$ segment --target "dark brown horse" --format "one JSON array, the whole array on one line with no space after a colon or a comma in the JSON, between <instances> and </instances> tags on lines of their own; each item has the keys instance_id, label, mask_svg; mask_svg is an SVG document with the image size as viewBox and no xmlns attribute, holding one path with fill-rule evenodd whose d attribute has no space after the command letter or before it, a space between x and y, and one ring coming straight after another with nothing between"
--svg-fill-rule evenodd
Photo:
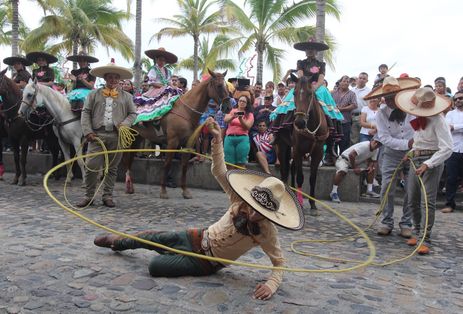
<instances>
[{"instance_id":1,"label":"dark brown horse","mask_svg":"<svg viewBox=\"0 0 463 314\"><path fill-rule=\"evenodd\" d=\"M275 141L278 146L278 157L281 163L280 170L281 178L284 182L288 181L290 166L290 160L293 159L291 167L296 173L296 179L297 189L301 190L304 180L302 164L305 155L310 155L310 176L309 180L310 186L310 196L314 197L318 168L323 156L323 146L325 141L329 134L329 131L324 113L311 87L307 77L301 77L297 83L294 92L294 100L296 107L294 114L294 121L292 129L281 129L278 133ZM310 214L317 215L317 208L314 200L309 200L311 209ZM302 195L298 192L298 198L302 206ZM291 182L294 184L294 177Z\"/></svg>"},{"instance_id":2,"label":"dark brown horse","mask_svg":"<svg viewBox=\"0 0 463 314\"><path fill-rule=\"evenodd\" d=\"M216 73L209 70L210 78L200 83L200 84L183 95L175 102L171 111L162 118L160 122L160 126L164 135L160 135L160 131L156 131L152 123L147 123L145 127L137 126L132 127L138 131L141 137L159 145L167 144L167 149L176 149L180 147L185 147L187 141L194 131L198 126L200 117L205 111L210 99L214 99L220 105L224 99L228 98L228 94L224 78L227 73ZM133 193L133 183L131 171L131 165L135 154L131 153L129 154L124 154L123 163L126 170L126 181L127 193ZM164 167L164 171L161 177L161 187L160 198L168 198L166 187L166 179L172 164L173 154L167 153ZM181 187L183 191L183 197L188 199L193 197L186 186L186 177L188 164L189 154L182 154L181 158L182 166ZM133 148L138 145L140 141L135 141Z\"/></svg>"},{"instance_id":3,"label":"dark brown horse","mask_svg":"<svg viewBox=\"0 0 463 314\"><path fill-rule=\"evenodd\" d=\"M58 164L59 147L58 140L53 131L51 123L41 121L39 117L29 118L34 120L32 124L23 117L18 114L19 109L22 101L22 94L18 87L12 80L5 76L6 69L0 72L0 94L3 100L3 114L5 118L6 130L7 130L9 142L13 151L16 171L14 179L12 183L22 186L26 185L26 179L27 175L26 170L27 155L30 141L36 139L44 139L48 146L52 155L53 165Z\"/></svg>"}]
</instances>

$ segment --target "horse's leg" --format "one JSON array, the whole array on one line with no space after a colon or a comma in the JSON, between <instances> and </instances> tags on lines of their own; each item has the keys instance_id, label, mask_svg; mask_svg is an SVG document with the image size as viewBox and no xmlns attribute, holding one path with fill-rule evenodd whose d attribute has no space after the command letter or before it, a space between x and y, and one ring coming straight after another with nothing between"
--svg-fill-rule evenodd
<instances>
[{"instance_id":1,"label":"horse's leg","mask_svg":"<svg viewBox=\"0 0 463 314\"><path fill-rule=\"evenodd\" d=\"M131 153L125 152L122 157L122 162L123 168L125 171L126 176L125 174L126 191L124 191L128 194L133 194L134 192L133 178L132 177L131 167L134 159L135 153Z\"/></svg>"},{"instance_id":2,"label":"horse's leg","mask_svg":"<svg viewBox=\"0 0 463 314\"><path fill-rule=\"evenodd\" d=\"M168 199L168 196L166 188L166 182L171 166L174 155L174 153L166 153L166 157L164 165L164 170L161 177L161 187L160 198L164 199ZM173 137L168 139L168 143L167 148L169 150L173 149L177 149L179 144L179 140L175 137Z\"/></svg>"},{"instance_id":3,"label":"horse's leg","mask_svg":"<svg viewBox=\"0 0 463 314\"><path fill-rule=\"evenodd\" d=\"M23 136L20 141L20 149L19 164L20 172L18 181L17 185L22 186L26 185L26 180L27 174L26 169L27 157L29 145L29 138Z\"/></svg>"},{"instance_id":4,"label":"horse's leg","mask_svg":"<svg viewBox=\"0 0 463 314\"><path fill-rule=\"evenodd\" d=\"M52 156L52 167L54 167L59 163L58 161L60 150L61 150L59 142L60 140L55 134L53 130L49 129L46 134L45 141ZM55 174L55 180L59 180L61 175L61 171L55 171L54 176ZM68 148L69 150L69 145L65 144Z\"/></svg>"},{"instance_id":5,"label":"horse's leg","mask_svg":"<svg viewBox=\"0 0 463 314\"><path fill-rule=\"evenodd\" d=\"M18 184L20 173L21 175L20 164L20 144L18 140L10 137L9 141L13 152L13 154L15 165L15 174L14 178L12 182L14 185Z\"/></svg>"},{"instance_id":6,"label":"horse's leg","mask_svg":"<svg viewBox=\"0 0 463 314\"><path fill-rule=\"evenodd\" d=\"M191 193L186 186L186 179L188 167L188 163L190 155L190 154L183 153L181 157L182 169L181 183L181 187L183 191L182 193L184 198L186 199L190 199L193 198Z\"/></svg>"},{"instance_id":7,"label":"horse's leg","mask_svg":"<svg viewBox=\"0 0 463 314\"><path fill-rule=\"evenodd\" d=\"M75 152L77 158L78 157L82 156L81 140L77 137L74 137L73 140L73 146L76 153ZM82 158L77 159L77 161L80 168L82 177L82 183L81 185L84 189L85 187L85 167L84 162Z\"/></svg>"},{"instance_id":8,"label":"horse's leg","mask_svg":"<svg viewBox=\"0 0 463 314\"><path fill-rule=\"evenodd\" d=\"M0 136L0 180L3 180L4 169L3 158L3 140ZM0 125L1 128L3 126L1 125Z\"/></svg>"},{"instance_id":9,"label":"horse's leg","mask_svg":"<svg viewBox=\"0 0 463 314\"><path fill-rule=\"evenodd\" d=\"M304 177L302 165L303 160L303 156L302 153L295 149L293 157L293 161L296 172L296 176L297 198L301 206L303 206L304 199L301 193L303 182L304 184Z\"/></svg>"},{"instance_id":10,"label":"horse's leg","mask_svg":"<svg viewBox=\"0 0 463 314\"><path fill-rule=\"evenodd\" d=\"M315 199L315 193L316 183L319 165L323 157L323 143L320 144L317 144L313 151L311 155L310 176L309 180L310 186L310 196ZM310 206L310 210L309 214L313 216L318 216L319 214L318 209L314 200L310 199L312 200L309 200Z\"/></svg>"},{"instance_id":11,"label":"horse's leg","mask_svg":"<svg viewBox=\"0 0 463 314\"><path fill-rule=\"evenodd\" d=\"M285 143L282 141L278 144L279 148L278 157L280 161L280 175L281 179L284 183L288 183L289 170L290 150L290 146L289 146Z\"/></svg>"},{"instance_id":12,"label":"horse's leg","mask_svg":"<svg viewBox=\"0 0 463 314\"><path fill-rule=\"evenodd\" d=\"M63 140L60 136L58 139L59 145L63 154L65 162L66 161L68 161L71 157L71 153L70 151L71 149L69 144L63 141ZM72 165L71 164L67 164L66 167L67 171L66 178L65 180L67 184L71 183L71 181L73 177L72 169Z\"/></svg>"}]
</instances>

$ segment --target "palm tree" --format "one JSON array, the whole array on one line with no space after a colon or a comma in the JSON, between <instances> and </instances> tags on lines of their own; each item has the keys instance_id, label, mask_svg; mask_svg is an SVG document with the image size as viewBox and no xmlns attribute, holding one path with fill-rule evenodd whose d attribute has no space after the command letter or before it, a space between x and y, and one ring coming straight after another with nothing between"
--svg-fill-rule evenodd
<instances>
[{"instance_id":1,"label":"palm tree","mask_svg":"<svg viewBox=\"0 0 463 314\"><path fill-rule=\"evenodd\" d=\"M123 11L116 10L110 6L111 0L60 0L51 14L42 18L41 22L41 26L31 31L25 40L22 46L26 51L34 50L44 42L53 39L58 39L58 43L53 44L50 48L49 53L55 53L64 50L70 53L77 54L79 49L89 53L94 51L95 47L99 43L108 48L111 48L121 53L122 56L128 60L133 58L132 41L122 30L121 21L130 17L127 13Z\"/></svg>"},{"instance_id":2,"label":"palm tree","mask_svg":"<svg viewBox=\"0 0 463 314\"><path fill-rule=\"evenodd\" d=\"M11 37L12 53L13 56L18 54L19 53L18 49L19 31L19 15L18 4L19 0L11 0L12 12L12 33Z\"/></svg>"},{"instance_id":3,"label":"palm tree","mask_svg":"<svg viewBox=\"0 0 463 314\"><path fill-rule=\"evenodd\" d=\"M142 0L136 0L135 26L135 47L134 64L133 68L134 72L134 85L136 89L140 89L142 71L141 54L141 33L142 11ZM130 6L133 0L127 0L127 11L130 15Z\"/></svg>"},{"instance_id":4,"label":"palm tree","mask_svg":"<svg viewBox=\"0 0 463 314\"><path fill-rule=\"evenodd\" d=\"M215 37L211 45L210 44L209 38L204 38L200 41L198 60L198 67L201 76L207 73L209 69L223 69L236 70L236 65L234 59L226 58L229 51L238 47L241 44L242 38L229 38L228 36L220 34ZM183 60L178 64L177 69L183 69L194 70L194 56Z\"/></svg>"},{"instance_id":5,"label":"palm tree","mask_svg":"<svg viewBox=\"0 0 463 314\"><path fill-rule=\"evenodd\" d=\"M198 0L176 0L182 13L178 15L174 15L172 19L164 18L157 19L159 22L171 25L173 27L166 27L162 29L157 33L153 35L151 39L155 37L159 40L164 36L177 37L182 37L188 35L192 36L194 42L193 65L193 75L194 79L198 79L198 72L199 66L198 57L198 53L200 42L200 35L205 34L218 34L216 33L231 31L222 21L222 15L220 10L216 11L209 15L208 12L211 6L218 1Z\"/></svg>"},{"instance_id":6,"label":"palm tree","mask_svg":"<svg viewBox=\"0 0 463 314\"><path fill-rule=\"evenodd\" d=\"M316 0L316 35L315 37L317 41L322 42L324 41L325 37L325 16L326 4L326 0ZM325 52L321 51L317 53L319 61L323 61L324 53Z\"/></svg>"},{"instance_id":7,"label":"palm tree","mask_svg":"<svg viewBox=\"0 0 463 314\"><path fill-rule=\"evenodd\" d=\"M316 12L316 0L305 0L286 6L286 0L276 0L272 1L264 0L250 0L245 2L245 6L250 8L243 9L231 0L221 0L223 10L230 23L249 35L241 48L238 52L243 53L254 47L257 54L257 76L256 81L262 83L263 71L263 64L264 54L266 57L266 63L271 66L273 73L273 78L276 82L281 76L281 70L280 61L285 51L272 45L272 41L278 41L290 45L302 39L304 40L315 35L315 28L310 26L295 27L296 23L302 22L309 17L315 16ZM326 0L326 13L327 13L339 18L340 13L335 0ZM332 44L334 40L326 38L327 44Z\"/></svg>"}]
</instances>

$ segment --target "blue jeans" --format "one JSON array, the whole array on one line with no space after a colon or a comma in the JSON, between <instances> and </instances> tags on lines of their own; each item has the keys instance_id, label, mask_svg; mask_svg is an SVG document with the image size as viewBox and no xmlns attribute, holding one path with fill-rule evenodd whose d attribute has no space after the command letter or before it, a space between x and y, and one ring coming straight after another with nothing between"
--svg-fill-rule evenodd
<instances>
[{"instance_id":1,"label":"blue jeans","mask_svg":"<svg viewBox=\"0 0 463 314\"><path fill-rule=\"evenodd\" d=\"M446 205L454 209L455 209L456 205L455 200L456 193L458 186L458 178L463 176L463 153L459 153L453 152L449 159L446 162L447 175L446 190Z\"/></svg>"},{"instance_id":2,"label":"blue jeans","mask_svg":"<svg viewBox=\"0 0 463 314\"><path fill-rule=\"evenodd\" d=\"M342 139L340 140L338 144L339 148L339 154L340 154L348 148L350 147L350 138L351 126L351 122L345 122L347 123L342 123L342 127L343 135Z\"/></svg>"},{"instance_id":3,"label":"blue jeans","mask_svg":"<svg viewBox=\"0 0 463 314\"><path fill-rule=\"evenodd\" d=\"M360 133L359 140L359 142L370 141L372 141L370 140L374 137L372 135L364 134Z\"/></svg>"}]
</instances>

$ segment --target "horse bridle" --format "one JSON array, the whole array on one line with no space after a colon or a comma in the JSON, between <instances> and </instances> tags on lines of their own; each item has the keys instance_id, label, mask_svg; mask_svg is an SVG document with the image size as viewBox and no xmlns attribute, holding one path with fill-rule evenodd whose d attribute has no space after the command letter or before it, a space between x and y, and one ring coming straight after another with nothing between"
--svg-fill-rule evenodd
<instances>
[{"instance_id":1,"label":"horse bridle","mask_svg":"<svg viewBox=\"0 0 463 314\"><path fill-rule=\"evenodd\" d=\"M312 131L308 129L308 122L311 110L314 105L314 98L316 97L313 91L311 93L312 95L311 100L308 106L307 112L306 113L299 111L295 111L294 115L295 117L300 116L302 116L302 118L305 122L306 127L303 129L299 129L296 125L294 122L293 124L294 127L297 132L302 133L306 132L310 134L311 135L315 135L321 126L321 119L319 119L319 123L317 127ZM303 90L299 91L300 97L302 97Z\"/></svg>"},{"instance_id":2,"label":"horse bridle","mask_svg":"<svg viewBox=\"0 0 463 314\"><path fill-rule=\"evenodd\" d=\"M4 113L8 112L13 109L15 108L22 103L22 100L19 101L14 104L14 105L9 108L5 110L0 110L0 113ZM4 78L4 74L1 78L0 83L0 87L2 86Z\"/></svg>"}]
</instances>

